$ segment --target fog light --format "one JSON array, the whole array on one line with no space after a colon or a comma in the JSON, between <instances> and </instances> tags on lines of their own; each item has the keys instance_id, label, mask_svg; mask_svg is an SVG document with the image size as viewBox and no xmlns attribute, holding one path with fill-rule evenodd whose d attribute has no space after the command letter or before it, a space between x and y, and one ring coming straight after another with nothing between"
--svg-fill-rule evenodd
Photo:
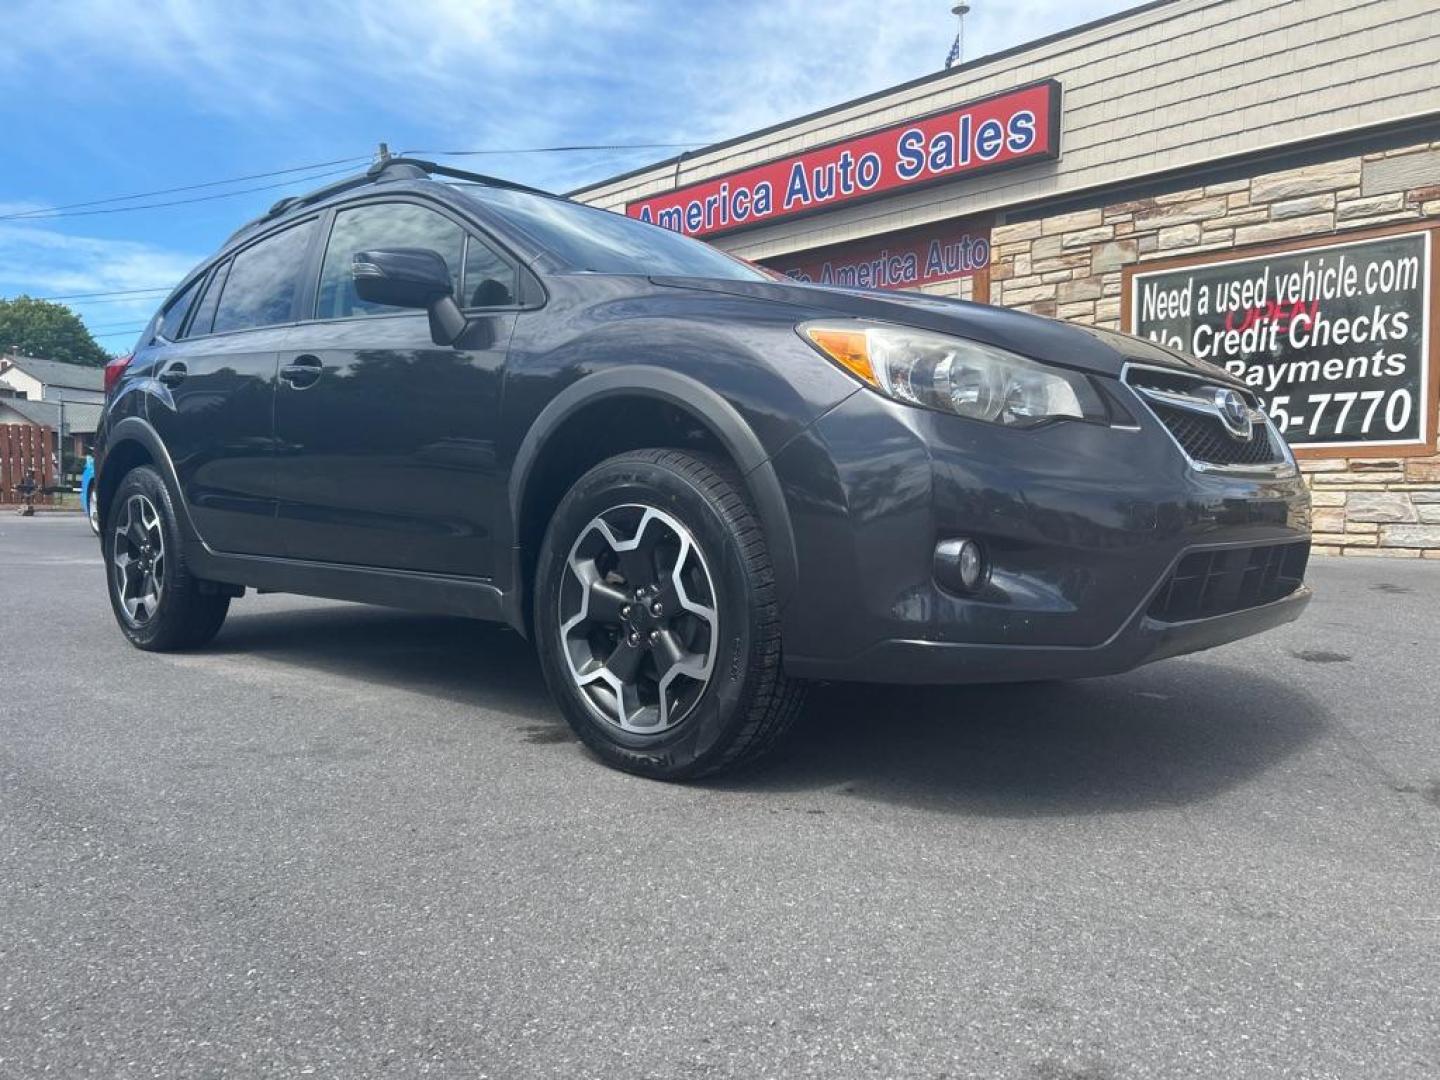
<instances>
[{"instance_id":1,"label":"fog light","mask_svg":"<svg viewBox=\"0 0 1440 1080\"><path fill-rule=\"evenodd\" d=\"M983 584L987 575L987 567L983 551L979 543L969 538L957 538L940 541L935 548L934 564L937 580L944 586L952 590L974 593Z\"/></svg>"}]
</instances>

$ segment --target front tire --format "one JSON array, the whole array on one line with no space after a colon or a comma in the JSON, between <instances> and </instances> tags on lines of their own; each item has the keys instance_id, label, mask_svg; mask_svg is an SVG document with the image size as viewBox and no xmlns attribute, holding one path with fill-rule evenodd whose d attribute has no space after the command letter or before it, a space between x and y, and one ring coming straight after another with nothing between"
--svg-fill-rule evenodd
<instances>
[{"instance_id":1,"label":"front tire","mask_svg":"<svg viewBox=\"0 0 1440 1080\"><path fill-rule=\"evenodd\" d=\"M228 611L230 597L192 577L185 565L180 531L169 492L158 472L148 466L140 466L125 475L111 502L102 546L112 607L122 632L133 645L146 651L173 651L206 645L218 632Z\"/></svg>"},{"instance_id":2,"label":"front tire","mask_svg":"<svg viewBox=\"0 0 1440 1080\"><path fill-rule=\"evenodd\" d=\"M552 519L539 558L533 620L543 669L552 693L573 730L602 760L619 769L662 780L689 780L755 761L777 743L802 707L802 686L781 671L779 614L769 553L739 476L722 460L675 450L655 449L618 454L590 470L564 496Z\"/></svg>"}]
</instances>

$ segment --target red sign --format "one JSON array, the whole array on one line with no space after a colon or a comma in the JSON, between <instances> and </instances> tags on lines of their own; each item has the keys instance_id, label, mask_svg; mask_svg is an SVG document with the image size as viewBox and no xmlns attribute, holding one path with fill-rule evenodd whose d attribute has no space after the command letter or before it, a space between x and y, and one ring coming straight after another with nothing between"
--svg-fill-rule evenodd
<instances>
[{"instance_id":1,"label":"red sign","mask_svg":"<svg viewBox=\"0 0 1440 1080\"><path fill-rule=\"evenodd\" d=\"M882 237L764 260L767 266L799 281L846 287L894 289L911 289L969 275L989 265L990 245L988 225L959 221L912 229Z\"/></svg>"},{"instance_id":2,"label":"red sign","mask_svg":"<svg viewBox=\"0 0 1440 1080\"><path fill-rule=\"evenodd\" d=\"M1050 80L757 166L627 204L626 214L692 236L711 235L826 209L897 190L914 188L994 169L1057 157L1059 149L1060 84Z\"/></svg>"}]
</instances>

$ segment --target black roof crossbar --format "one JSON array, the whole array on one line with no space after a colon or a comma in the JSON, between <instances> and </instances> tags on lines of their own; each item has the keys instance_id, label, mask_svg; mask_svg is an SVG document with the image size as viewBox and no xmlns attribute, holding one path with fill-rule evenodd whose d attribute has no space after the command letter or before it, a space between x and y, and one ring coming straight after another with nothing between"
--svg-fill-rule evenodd
<instances>
[{"instance_id":1,"label":"black roof crossbar","mask_svg":"<svg viewBox=\"0 0 1440 1080\"><path fill-rule=\"evenodd\" d=\"M266 213L248 222L233 233L229 240L233 240L257 226L277 218L297 208L313 204L343 192L381 181L425 179L435 175L468 181L476 185L520 191L549 198L566 199L564 196L502 178L472 172L420 159L400 157L389 157L378 161L362 173L333 182L304 194L282 198L273 204Z\"/></svg>"},{"instance_id":2,"label":"black roof crossbar","mask_svg":"<svg viewBox=\"0 0 1440 1080\"><path fill-rule=\"evenodd\" d=\"M510 180L460 169L424 160L403 158L391 158L389 164L401 163L414 166L429 174L465 180L478 185L519 191L531 194L568 201L568 197Z\"/></svg>"}]
</instances>

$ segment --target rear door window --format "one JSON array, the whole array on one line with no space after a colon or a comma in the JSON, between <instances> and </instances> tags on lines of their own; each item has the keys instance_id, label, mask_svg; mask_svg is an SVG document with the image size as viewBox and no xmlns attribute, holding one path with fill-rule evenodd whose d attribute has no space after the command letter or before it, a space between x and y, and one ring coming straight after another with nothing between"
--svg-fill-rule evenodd
<instances>
[{"instance_id":1,"label":"rear door window","mask_svg":"<svg viewBox=\"0 0 1440 1080\"><path fill-rule=\"evenodd\" d=\"M295 316L295 304L310 239L316 226L314 218L268 237L238 253L233 259L214 318L213 331L217 333L257 328L291 322Z\"/></svg>"},{"instance_id":2,"label":"rear door window","mask_svg":"<svg viewBox=\"0 0 1440 1080\"><path fill-rule=\"evenodd\" d=\"M158 331L159 336L168 341L178 340L187 315L192 308L204 282L204 274L195 279L185 290L164 312Z\"/></svg>"},{"instance_id":3,"label":"rear door window","mask_svg":"<svg viewBox=\"0 0 1440 1080\"><path fill-rule=\"evenodd\" d=\"M223 289L230 265L228 261L217 268L212 275L201 299L196 308L196 313L189 326L185 336L190 337L205 335L211 332L220 295Z\"/></svg>"}]
</instances>

